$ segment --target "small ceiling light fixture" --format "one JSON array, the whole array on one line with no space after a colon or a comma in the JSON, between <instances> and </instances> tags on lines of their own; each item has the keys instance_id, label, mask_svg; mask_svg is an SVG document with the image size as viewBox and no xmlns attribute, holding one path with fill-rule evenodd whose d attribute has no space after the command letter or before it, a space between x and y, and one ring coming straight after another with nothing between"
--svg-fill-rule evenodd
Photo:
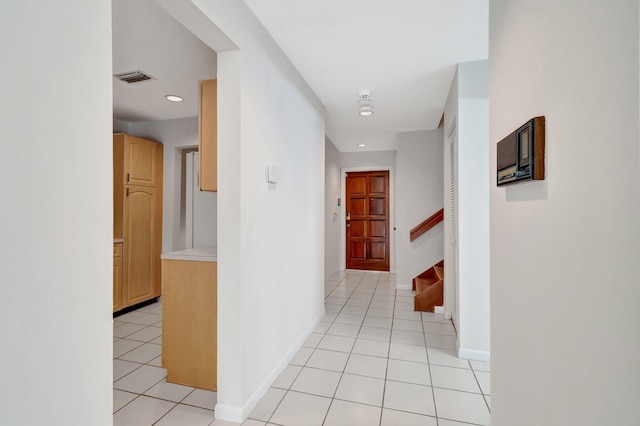
<instances>
[{"instance_id":1,"label":"small ceiling light fixture","mask_svg":"<svg viewBox=\"0 0 640 426\"><path fill-rule=\"evenodd\" d=\"M372 109L370 105L371 103L370 96L370 92L368 89L364 89L359 92L359 104L360 106L359 111L359 115L364 116L371 116L373 113Z\"/></svg>"},{"instance_id":2,"label":"small ceiling light fixture","mask_svg":"<svg viewBox=\"0 0 640 426\"><path fill-rule=\"evenodd\" d=\"M175 95L166 95L165 98L170 101L175 102L182 102L183 100L183 98L179 96Z\"/></svg>"},{"instance_id":3,"label":"small ceiling light fixture","mask_svg":"<svg viewBox=\"0 0 640 426\"><path fill-rule=\"evenodd\" d=\"M356 146L361 147L365 147L368 145L364 143L361 143Z\"/></svg>"}]
</instances>

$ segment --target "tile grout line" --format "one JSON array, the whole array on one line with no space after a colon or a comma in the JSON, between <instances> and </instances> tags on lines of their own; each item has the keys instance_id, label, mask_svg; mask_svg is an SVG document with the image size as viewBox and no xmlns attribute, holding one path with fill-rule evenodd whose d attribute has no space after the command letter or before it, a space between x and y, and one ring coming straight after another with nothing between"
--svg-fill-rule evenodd
<instances>
[{"instance_id":1,"label":"tile grout line","mask_svg":"<svg viewBox=\"0 0 640 426\"><path fill-rule=\"evenodd\" d=\"M362 323L359 328L353 343L350 350L344 367L332 396L330 400L329 407L328 407L322 422L322 426L326 421L328 416L335 399L338 390L343 378L346 371L347 366L351 357L352 351L360 331L362 327ZM362 277L361 277L351 294L339 312L336 318L344 308L346 304L360 284ZM364 323L364 317L362 321ZM335 321L331 324L335 324ZM366 311L365 316L366 318Z\"/></svg>"},{"instance_id":2,"label":"tile grout line","mask_svg":"<svg viewBox=\"0 0 640 426\"><path fill-rule=\"evenodd\" d=\"M470 361L469 363L470 367L480 391L481 394L489 412L491 415L491 408L488 403L486 399L486 396L482 387L479 382L475 369L474 370L473 366Z\"/></svg>"},{"instance_id":3,"label":"tile grout line","mask_svg":"<svg viewBox=\"0 0 640 426\"><path fill-rule=\"evenodd\" d=\"M388 375L389 363L391 347L391 340L392 330L390 333L386 360L387 358L383 391L382 407L381 408L379 425L382 426L382 422L384 413L384 404L386 395ZM393 321L395 317L395 305L397 298L397 289L393 296L393 303L391 323L391 331L393 327Z\"/></svg>"},{"instance_id":4,"label":"tile grout line","mask_svg":"<svg viewBox=\"0 0 640 426\"><path fill-rule=\"evenodd\" d=\"M159 422L172 411L173 411L178 404L179 403L175 403L174 406L161 416L159 419L152 423L152 425L156 425Z\"/></svg>"},{"instance_id":5,"label":"tile grout line","mask_svg":"<svg viewBox=\"0 0 640 426\"><path fill-rule=\"evenodd\" d=\"M433 402L435 418L436 418L436 425L440 424L437 408L435 396L435 392L433 386L433 379L431 369L431 365L429 357L428 344L427 339L425 334L425 350L427 358L427 366L429 374L429 380L431 391ZM424 322L421 321L422 328L424 333ZM421 320L422 318L422 312L421 314Z\"/></svg>"}]
</instances>

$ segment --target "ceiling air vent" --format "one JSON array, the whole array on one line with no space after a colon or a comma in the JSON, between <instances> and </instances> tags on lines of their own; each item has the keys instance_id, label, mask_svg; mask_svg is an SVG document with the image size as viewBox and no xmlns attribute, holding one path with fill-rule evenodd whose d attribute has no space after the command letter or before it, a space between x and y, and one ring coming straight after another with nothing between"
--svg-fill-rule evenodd
<instances>
[{"instance_id":1,"label":"ceiling air vent","mask_svg":"<svg viewBox=\"0 0 640 426\"><path fill-rule=\"evenodd\" d=\"M150 80L154 78L140 71L133 71L131 72L127 72L113 75L114 77L124 82L129 83L134 83L141 82L146 80Z\"/></svg>"}]
</instances>

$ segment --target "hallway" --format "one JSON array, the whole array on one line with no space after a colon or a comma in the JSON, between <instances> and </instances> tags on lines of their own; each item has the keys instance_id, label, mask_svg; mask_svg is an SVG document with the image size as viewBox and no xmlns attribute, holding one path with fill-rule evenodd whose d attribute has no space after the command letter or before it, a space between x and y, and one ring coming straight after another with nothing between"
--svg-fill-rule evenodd
<instances>
[{"instance_id":1,"label":"hallway","mask_svg":"<svg viewBox=\"0 0 640 426\"><path fill-rule=\"evenodd\" d=\"M395 290L395 275L387 273L348 271L332 275L325 283L325 299L326 315L250 415L244 426L280 425L285 426L371 426L441 426L488 425L490 417L490 364L458 359L455 354L455 328L439 314L414 312L412 292ZM208 426L230 426L235 424L213 419L217 393L166 383L166 370L160 367L162 307L160 302L117 317L114 322L114 426Z\"/></svg>"},{"instance_id":2,"label":"hallway","mask_svg":"<svg viewBox=\"0 0 640 426\"><path fill-rule=\"evenodd\" d=\"M442 426L487 425L490 419L490 364L458 359L455 354L455 328L439 314L413 312L412 291L395 291L395 278L394 274L347 271L330 276L325 283L326 316L251 414L245 425L325 426L354 425L408 426L413 425Z\"/></svg>"}]
</instances>

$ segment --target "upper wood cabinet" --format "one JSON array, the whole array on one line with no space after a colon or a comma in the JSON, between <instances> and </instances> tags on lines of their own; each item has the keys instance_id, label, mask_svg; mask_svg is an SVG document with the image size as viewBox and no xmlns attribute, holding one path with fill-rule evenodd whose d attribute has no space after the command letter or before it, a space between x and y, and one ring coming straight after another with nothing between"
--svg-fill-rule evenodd
<instances>
[{"instance_id":1,"label":"upper wood cabinet","mask_svg":"<svg viewBox=\"0 0 640 426\"><path fill-rule=\"evenodd\" d=\"M200 82L199 111L199 132L200 188L203 191L217 192L217 80L206 80Z\"/></svg>"},{"instance_id":2,"label":"upper wood cabinet","mask_svg":"<svg viewBox=\"0 0 640 426\"><path fill-rule=\"evenodd\" d=\"M123 174L122 179L124 184L154 187L158 185L157 179L163 175L158 173L158 143L141 138L123 134L116 134L114 137L114 142L119 139L118 143L122 144L123 155L124 161L122 171Z\"/></svg>"}]
</instances>

